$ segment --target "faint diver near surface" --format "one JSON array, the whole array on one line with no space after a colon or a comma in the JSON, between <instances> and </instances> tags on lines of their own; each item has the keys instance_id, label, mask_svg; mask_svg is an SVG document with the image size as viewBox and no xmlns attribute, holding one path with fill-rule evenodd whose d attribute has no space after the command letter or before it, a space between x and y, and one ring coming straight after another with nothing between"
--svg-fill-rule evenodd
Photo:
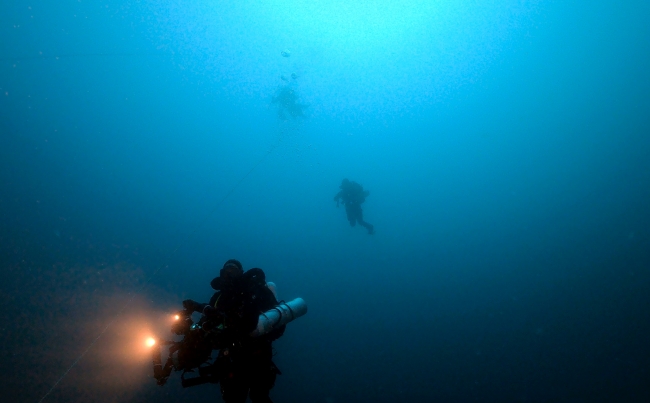
<instances>
[{"instance_id":1,"label":"faint diver near surface","mask_svg":"<svg viewBox=\"0 0 650 403\"><path fill-rule=\"evenodd\" d=\"M304 116L303 110L309 105L302 104L298 102L298 97L294 89L287 85L280 88L277 93L272 99L272 103L278 105L278 116L283 120L287 120L287 114L295 119Z\"/></svg>"}]
</instances>

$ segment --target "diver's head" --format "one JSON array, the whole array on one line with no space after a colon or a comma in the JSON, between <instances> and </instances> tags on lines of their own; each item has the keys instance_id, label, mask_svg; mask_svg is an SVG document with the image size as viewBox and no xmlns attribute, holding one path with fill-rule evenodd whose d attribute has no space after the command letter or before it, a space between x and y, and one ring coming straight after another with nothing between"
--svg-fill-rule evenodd
<instances>
[{"instance_id":1,"label":"diver's head","mask_svg":"<svg viewBox=\"0 0 650 403\"><path fill-rule=\"evenodd\" d=\"M234 281L244 273L242 264L238 260L234 259L229 259L231 260L227 260L220 271L221 285L226 287L233 284Z\"/></svg>"},{"instance_id":2,"label":"diver's head","mask_svg":"<svg viewBox=\"0 0 650 403\"><path fill-rule=\"evenodd\" d=\"M345 188L345 187L349 186L350 182L346 177L345 179L343 179L341 183L340 188Z\"/></svg>"}]
</instances>

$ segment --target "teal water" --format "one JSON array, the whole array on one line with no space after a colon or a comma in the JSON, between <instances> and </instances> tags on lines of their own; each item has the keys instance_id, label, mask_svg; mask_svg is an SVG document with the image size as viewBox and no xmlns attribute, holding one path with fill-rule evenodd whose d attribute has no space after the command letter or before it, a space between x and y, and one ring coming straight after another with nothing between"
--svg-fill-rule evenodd
<instances>
[{"instance_id":1,"label":"teal water","mask_svg":"<svg viewBox=\"0 0 650 403\"><path fill-rule=\"evenodd\" d=\"M137 1L11 1L0 6L0 245L1 358L5 366L0 395L13 402L220 401L219 386L209 385L182 390L176 374L163 389L155 385L143 339L152 334L167 336L167 314L179 308L183 299L207 300L211 294L209 283L225 260L236 257L248 268L261 266L284 299L305 298L310 313L291 324L276 345L276 362L282 371L270 396L277 402L648 402L648 339L650 148L649 3L640 1L385 1ZM332 200L343 177L359 182L371 192L363 206L365 219L374 225L374 235L350 225Z\"/></svg>"}]
</instances>

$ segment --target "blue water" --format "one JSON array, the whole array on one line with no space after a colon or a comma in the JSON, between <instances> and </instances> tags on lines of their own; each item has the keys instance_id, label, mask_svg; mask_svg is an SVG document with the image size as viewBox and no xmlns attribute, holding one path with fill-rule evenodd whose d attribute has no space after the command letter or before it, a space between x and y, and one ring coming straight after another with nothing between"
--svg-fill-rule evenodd
<instances>
[{"instance_id":1,"label":"blue water","mask_svg":"<svg viewBox=\"0 0 650 403\"><path fill-rule=\"evenodd\" d=\"M35 1L13 0L0 5L0 270L2 402L220 402L219 386L209 385L183 390L176 373L162 389L154 384L144 339L152 334L168 338L168 317L186 297L206 302L211 294L209 283L225 260L237 257L246 268L261 267L278 287L280 299L305 298L310 313L294 322L276 344L275 362L282 371L270 396L277 402L649 402L650 272L650 3L642 1L340 1ZM344 177L358 182L371 192L362 208L375 233L348 224L343 208L331 201ZM282 91L294 91L295 103L276 102Z\"/></svg>"}]
</instances>

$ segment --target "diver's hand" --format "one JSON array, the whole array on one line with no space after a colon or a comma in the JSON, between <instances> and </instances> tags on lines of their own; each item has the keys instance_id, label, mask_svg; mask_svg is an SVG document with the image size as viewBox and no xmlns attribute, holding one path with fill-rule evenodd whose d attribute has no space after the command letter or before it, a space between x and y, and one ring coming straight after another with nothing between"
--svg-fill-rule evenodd
<instances>
[{"instance_id":1,"label":"diver's hand","mask_svg":"<svg viewBox=\"0 0 650 403\"><path fill-rule=\"evenodd\" d=\"M195 311L197 311L196 307L201 305L195 301L191 300L192 299L187 299L182 302L182 304L185 310L191 313Z\"/></svg>"}]
</instances>

